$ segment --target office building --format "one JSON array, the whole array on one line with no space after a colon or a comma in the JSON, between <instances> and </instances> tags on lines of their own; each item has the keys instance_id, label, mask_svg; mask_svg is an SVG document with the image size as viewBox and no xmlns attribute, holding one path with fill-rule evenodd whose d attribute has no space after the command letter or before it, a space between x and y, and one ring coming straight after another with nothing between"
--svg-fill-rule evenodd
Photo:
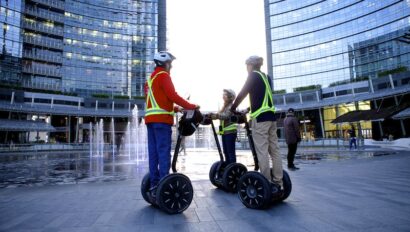
<instances>
[{"instance_id":1,"label":"office building","mask_svg":"<svg viewBox=\"0 0 410 232\"><path fill-rule=\"evenodd\" d=\"M343 1L333 0L324 1L314 0L299 1L295 0L280 1L274 0L265 0L265 12L267 28L268 72L273 79L275 103L280 112L285 112L287 108L292 107L296 109L303 125L304 138L323 138L346 137L346 131L353 126L361 137L379 139L391 134L396 138L410 136L409 120L404 114L399 118L394 119L394 113L405 110L409 101L410 75L410 5L408 1L387 0L383 1L371 0L364 1L350 0ZM349 112L349 118L338 118ZM391 114L382 114L389 110Z\"/></svg>"}]
</instances>

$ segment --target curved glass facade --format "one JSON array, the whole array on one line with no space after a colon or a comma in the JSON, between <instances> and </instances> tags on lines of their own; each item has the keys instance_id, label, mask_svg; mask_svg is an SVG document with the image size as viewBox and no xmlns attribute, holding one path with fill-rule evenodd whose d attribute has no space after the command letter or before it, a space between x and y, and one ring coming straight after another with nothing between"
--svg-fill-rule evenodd
<instances>
[{"instance_id":1,"label":"curved glass facade","mask_svg":"<svg viewBox=\"0 0 410 232\"><path fill-rule=\"evenodd\" d=\"M22 47L21 29L20 27L22 3L18 1L11 1L0 0L0 80L6 80L10 83L14 84L18 83L21 79L21 69Z\"/></svg>"},{"instance_id":2,"label":"curved glass facade","mask_svg":"<svg viewBox=\"0 0 410 232\"><path fill-rule=\"evenodd\" d=\"M13 57L21 57L21 75L18 82L25 87L55 90L72 93L76 93L83 96L98 94L133 96L143 96L143 84L152 67L152 58L160 42L158 38L158 14L159 4L157 0L64 0L33 0L13 1L1 0L1 11L0 22L4 28L0 38L2 47L8 47L4 51L13 51ZM0 76L3 81L11 82L11 74ZM6 66L2 64L1 71Z\"/></svg>"},{"instance_id":3,"label":"curved glass facade","mask_svg":"<svg viewBox=\"0 0 410 232\"><path fill-rule=\"evenodd\" d=\"M297 1L299 0L274 1L270 0L267 9L270 26L270 41L267 46L272 58L272 65L270 73L273 77L275 90L285 90L289 93L301 88L319 85L323 88L343 83L356 82L361 80L376 79L381 73L393 70L410 70L410 46L406 38L410 28L410 1L396 0L386 0L382 1L374 0L331 0L327 1L315 0Z\"/></svg>"}]
</instances>

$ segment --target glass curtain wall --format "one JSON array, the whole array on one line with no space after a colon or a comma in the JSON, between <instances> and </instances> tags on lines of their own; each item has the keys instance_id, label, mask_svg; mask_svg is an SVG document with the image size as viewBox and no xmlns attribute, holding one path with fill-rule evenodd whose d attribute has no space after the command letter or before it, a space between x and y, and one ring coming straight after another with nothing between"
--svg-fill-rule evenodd
<instances>
[{"instance_id":1,"label":"glass curtain wall","mask_svg":"<svg viewBox=\"0 0 410 232\"><path fill-rule=\"evenodd\" d=\"M353 0L331 0L327 1L315 0L307 0L303 1L295 0L279 1L269 0L270 39L269 48L272 58L272 70L275 90L284 90L288 93L293 92L295 88L319 85L323 88L340 83L346 83L359 81L370 78L376 78L378 74L391 70L406 70L410 67L409 44L400 38L405 37L410 27L410 1L394 0L369 0L365 1Z\"/></svg>"},{"instance_id":2,"label":"glass curtain wall","mask_svg":"<svg viewBox=\"0 0 410 232\"><path fill-rule=\"evenodd\" d=\"M106 94L110 96L120 95L131 96L142 96L142 86L150 66L150 58L156 49L157 39L156 21L157 13L157 1L144 1L124 0L118 1L100 0L92 1L66 0L64 38L63 85L64 91L77 92L84 96L93 93Z\"/></svg>"},{"instance_id":3,"label":"glass curtain wall","mask_svg":"<svg viewBox=\"0 0 410 232\"><path fill-rule=\"evenodd\" d=\"M22 1L0 0L0 82L14 85L18 84L21 80L21 69L22 47L22 40L20 24L21 18Z\"/></svg>"},{"instance_id":4,"label":"glass curtain wall","mask_svg":"<svg viewBox=\"0 0 410 232\"><path fill-rule=\"evenodd\" d=\"M0 0L0 30L0 55L0 79L9 82L14 82L25 87L77 94L81 96L91 96L95 94L103 94L110 97L114 97L118 95L131 97L143 95L143 84L152 68L152 57L158 46L158 0L21 0ZM12 57L20 60L11 60L5 57Z\"/></svg>"}]
</instances>

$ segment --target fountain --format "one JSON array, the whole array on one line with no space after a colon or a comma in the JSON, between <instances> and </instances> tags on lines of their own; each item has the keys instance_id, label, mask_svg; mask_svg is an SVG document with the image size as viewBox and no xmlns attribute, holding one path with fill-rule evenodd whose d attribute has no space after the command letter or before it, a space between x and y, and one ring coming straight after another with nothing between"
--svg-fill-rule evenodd
<instances>
[{"instance_id":1,"label":"fountain","mask_svg":"<svg viewBox=\"0 0 410 232\"><path fill-rule=\"evenodd\" d=\"M128 160L134 159L137 163L137 164L141 161L147 161L147 131L143 120L139 121L138 107L136 105L132 111L132 116L131 120L127 123L124 140L123 140L121 145L122 149L122 155L128 156Z\"/></svg>"},{"instance_id":2,"label":"fountain","mask_svg":"<svg viewBox=\"0 0 410 232\"><path fill-rule=\"evenodd\" d=\"M93 153L93 144L94 146L93 141L93 126L91 122L89 124L89 143L90 153L90 157L92 157Z\"/></svg>"},{"instance_id":3,"label":"fountain","mask_svg":"<svg viewBox=\"0 0 410 232\"><path fill-rule=\"evenodd\" d=\"M114 118L111 118L111 122L110 127L111 136L112 152L113 157L115 154L115 146L116 148L115 139L115 127Z\"/></svg>"},{"instance_id":4,"label":"fountain","mask_svg":"<svg viewBox=\"0 0 410 232\"><path fill-rule=\"evenodd\" d=\"M104 148L104 132L103 119L99 119L101 120L98 122L93 126L91 122L90 125L90 157L95 156L103 156Z\"/></svg>"}]
</instances>

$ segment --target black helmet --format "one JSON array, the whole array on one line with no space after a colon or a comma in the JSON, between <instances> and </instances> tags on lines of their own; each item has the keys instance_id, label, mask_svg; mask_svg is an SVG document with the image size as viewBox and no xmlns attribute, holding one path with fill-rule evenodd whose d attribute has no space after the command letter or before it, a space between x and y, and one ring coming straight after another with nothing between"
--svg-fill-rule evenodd
<instances>
[{"instance_id":1,"label":"black helmet","mask_svg":"<svg viewBox=\"0 0 410 232\"><path fill-rule=\"evenodd\" d=\"M189 136L193 134L196 130L196 129L203 120L203 117L200 111L196 109L197 110L186 110L183 114L183 115L179 121L178 130L181 136Z\"/></svg>"}]
</instances>

